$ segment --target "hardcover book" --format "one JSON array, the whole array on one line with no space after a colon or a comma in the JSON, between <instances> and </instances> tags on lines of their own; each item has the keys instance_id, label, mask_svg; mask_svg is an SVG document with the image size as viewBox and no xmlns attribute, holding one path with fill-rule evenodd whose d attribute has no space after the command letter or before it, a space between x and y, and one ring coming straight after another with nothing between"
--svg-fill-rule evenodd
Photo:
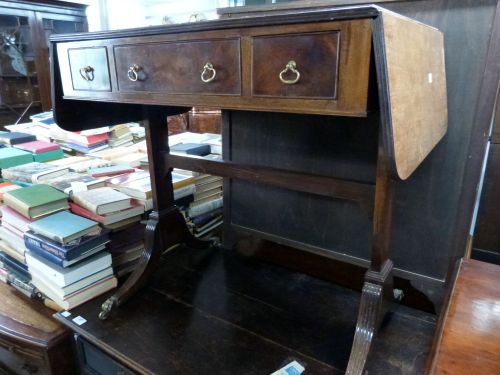
<instances>
[{"instance_id":1,"label":"hardcover book","mask_svg":"<svg viewBox=\"0 0 500 375\"><path fill-rule=\"evenodd\" d=\"M96 134L85 135L85 133L79 132L67 132L66 139L74 143L86 146L92 146L97 144L106 143L109 138L107 132Z\"/></svg>"},{"instance_id":2,"label":"hardcover book","mask_svg":"<svg viewBox=\"0 0 500 375\"><path fill-rule=\"evenodd\" d=\"M100 233L100 228L97 222L71 213L67 211L61 211L42 218L30 224L29 228L34 232L62 244L68 244L86 235L96 235Z\"/></svg>"},{"instance_id":3,"label":"hardcover book","mask_svg":"<svg viewBox=\"0 0 500 375\"><path fill-rule=\"evenodd\" d=\"M12 147L4 147L0 149L0 169L10 168L11 167L28 163L33 162L33 157L31 153Z\"/></svg>"},{"instance_id":4,"label":"hardcover book","mask_svg":"<svg viewBox=\"0 0 500 375\"><path fill-rule=\"evenodd\" d=\"M95 177L112 176L129 173L131 173L135 171L136 170L128 165L113 165L111 166L102 167L94 168L89 168L88 170L88 174Z\"/></svg>"},{"instance_id":5,"label":"hardcover book","mask_svg":"<svg viewBox=\"0 0 500 375\"><path fill-rule=\"evenodd\" d=\"M41 279L36 279L34 285L44 294L49 298L54 301L54 303L64 310L70 310L89 300L98 296L116 287L117 285L117 279L113 275L102 280L98 281L71 294L67 295L62 299L54 291L50 284L46 283Z\"/></svg>"},{"instance_id":6,"label":"hardcover book","mask_svg":"<svg viewBox=\"0 0 500 375\"><path fill-rule=\"evenodd\" d=\"M142 172L137 172L121 176L115 178L106 183L107 186L110 186L125 194L137 199L148 199L152 197L152 192L151 181L148 173Z\"/></svg>"},{"instance_id":7,"label":"hardcover book","mask_svg":"<svg viewBox=\"0 0 500 375\"><path fill-rule=\"evenodd\" d=\"M106 142L94 144L90 146L86 146L75 143L69 142L65 142L64 145L65 146L71 149L84 154L88 154L102 150L108 148L109 146Z\"/></svg>"},{"instance_id":8,"label":"hardcover book","mask_svg":"<svg viewBox=\"0 0 500 375\"><path fill-rule=\"evenodd\" d=\"M72 198L73 202L99 215L103 215L111 213L111 212L120 211L131 207L131 198L125 194L108 187L103 187L90 190L74 192Z\"/></svg>"},{"instance_id":9,"label":"hardcover book","mask_svg":"<svg viewBox=\"0 0 500 375\"><path fill-rule=\"evenodd\" d=\"M72 266L64 268L51 263L48 261L32 253L26 253L26 260L29 270L34 274L43 274L47 280L59 287L64 287L103 269L111 266L111 256L107 251L102 251Z\"/></svg>"},{"instance_id":10,"label":"hardcover book","mask_svg":"<svg viewBox=\"0 0 500 375\"><path fill-rule=\"evenodd\" d=\"M41 141L35 140L37 141L26 142L28 143L23 143L15 145L15 147L32 153L35 154L45 153L51 151L56 150L60 150L60 146L58 144Z\"/></svg>"},{"instance_id":11,"label":"hardcover book","mask_svg":"<svg viewBox=\"0 0 500 375\"><path fill-rule=\"evenodd\" d=\"M62 260L71 261L89 253L94 249L106 245L109 241L109 231L103 229L99 235L91 235L82 237L79 242L68 245L62 245L62 244L44 237L29 230L24 233L24 243L27 249L38 254L43 252L52 254Z\"/></svg>"},{"instance_id":12,"label":"hardcover book","mask_svg":"<svg viewBox=\"0 0 500 375\"><path fill-rule=\"evenodd\" d=\"M48 185L41 184L10 191L4 194L4 203L26 217L32 219L36 218L55 212L67 209L68 207L68 196L56 189Z\"/></svg>"},{"instance_id":13,"label":"hardcover book","mask_svg":"<svg viewBox=\"0 0 500 375\"><path fill-rule=\"evenodd\" d=\"M22 187L9 181L5 181L0 183L0 201L3 201L3 197L4 193L11 190L15 190L20 188Z\"/></svg>"},{"instance_id":14,"label":"hardcover book","mask_svg":"<svg viewBox=\"0 0 500 375\"><path fill-rule=\"evenodd\" d=\"M194 177L181 174L174 172L171 173L172 177L172 181L173 189L178 189L180 188L194 183Z\"/></svg>"},{"instance_id":15,"label":"hardcover book","mask_svg":"<svg viewBox=\"0 0 500 375\"><path fill-rule=\"evenodd\" d=\"M105 245L101 245L89 250L84 254L78 257L71 260L62 259L49 252L44 251L40 251L39 247L34 247L27 249L37 255L45 259L51 263L59 266L64 268L75 264L105 249ZM27 242L29 243L29 239Z\"/></svg>"},{"instance_id":16,"label":"hardcover book","mask_svg":"<svg viewBox=\"0 0 500 375\"><path fill-rule=\"evenodd\" d=\"M8 224L16 228L23 233L29 230L29 224L35 220L39 219L30 219L20 214L20 213L6 205L1 206L2 218L2 224Z\"/></svg>"},{"instance_id":17,"label":"hardcover book","mask_svg":"<svg viewBox=\"0 0 500 375\"><path fill-rule=\"evenodd\" d=\"M122 210L109 213L105 215L99 215L73 202L70 202L70 209L73 213L87 218L98 222L104 225L110 225L121 221L129 218L141 215L144 211L144 205L136 204L129 208Z\"/></svg>"},{"instance_id":18,"label":"hardcover book","mask_svg":"<svg viewBox=\"0 0 500 375\"><path fill-rule=\"evenodd\" d=\"M98 179L89 175L86 175L74 172L70 172L66 174L46 181L46 183L67 194L71 195L74 189L78 190L78 186L84 186L87 190L105 186L105 181L102 179Z\"/></svg>"},{"instance_id":19,"label":"hardcover book","mask_svg":"<svg viewBox=\"0 0 500 375\"><path fill-rule=\"evenodd\" d=\"M170 147L170 152L173 154L180 154L200 156L204 156L210 154L211 148L210 150L210 145L206 144L188 143L181 143Z\"/></svg>"},{"instance_id":20,"label":"hardcover book","mask_svg":"<svg viewBox=\"0 0 500 375\"><path fill-rule=\"evenodd\" d=\"M12 145L34 141L36 141L36 137L33 135L27 133L17 132L7 132L3 133L0 133L0 143L2 143L8 145Z\"/></svg>"},{"instance_id":21,"label":"hardcover book","mask_svg":"<svg viewBox=\"0 0 500 375\"><path fill-rule=\"evenodd\" d=\"M39 183L65 174L69 172L69 168L65 167L59 167L48 164L37 162L33 162L16 166L2 170L2 177L10 180L34 183Z\"/></svg>"},{"instance_id":22,"label":"hardcover book","mask_svg":"<svg viewBox=\"0 0 500 375\"><path fill-rule=\"evenodd\" d=\"M57 287L50 282L43 274L36 273L32 274L32 280L34 284L38 284L43 283L57 295L60 299L64 299L65 297L78 291L79 290L106 278L113 276L113 267L109 267L88 276L74 283L68 285L64 287Z\"/></svg>"}]
</instances>

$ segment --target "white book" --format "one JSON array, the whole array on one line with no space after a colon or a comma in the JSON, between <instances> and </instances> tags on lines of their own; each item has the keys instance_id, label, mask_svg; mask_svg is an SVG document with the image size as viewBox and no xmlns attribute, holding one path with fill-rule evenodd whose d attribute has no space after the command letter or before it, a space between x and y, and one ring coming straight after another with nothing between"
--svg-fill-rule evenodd
<instances>
[{"instance_id":1,"label":"white book","mask_svg":"<svg viewBox=\"0 0 500 375\"><path fill-rule=\"evenodd\" d=\"M81 304L102 294L116 287L117 285L117 280L115 276L111 276L106 278L77 291L77 292L66 296L62 299L56 294L52 290L49 285L41 280L38 280L37 289L53 301L62 309L67 310L73 309Z\"/></svg>"},{"instance_id":2,"label":"white book","mask_svg":"<svg viewBox=\"0 0 500 375\"><path fill-rule=\"evenodd\" d=\"M74 192L72 198L73 202L99 215L103 215L118 211L120 211L131 207L131 200L130 196L109 187L96 188L96 189Z\"/></svg>"},{"instance_id":3,"label":"white book","mask_svg":"<svg viewBox=\"0 0 500 375\"><path fill-rule=\"evenodd\" d=\"M58 298L63 299L67 296L72 294L83 288L87 287L99 281L109 277L113 275L113 267L108 267L90 275L74 283L68 285L64 287L59 287L54 284L42 274L36 272L31 273L33 285L42 284L47 286L47 289L50 289L55 296L56 294Z\"/></svg>"},{"instance_id":4,"label":"white book","mask_svg":"<svg viewBox=\"0 0 500 375\"><path fill-rule=\"evenodd\" d=\"M110 267L112 263L111 256L108 252L104 251L70 267L65 268L55 265L44 259L28 252L25 254L28 267L31 272L45 275L47 280L50 280L51 282L59 287L63 287L78 281L92 274L105 268Z\"/></svg>"}]
</instances>

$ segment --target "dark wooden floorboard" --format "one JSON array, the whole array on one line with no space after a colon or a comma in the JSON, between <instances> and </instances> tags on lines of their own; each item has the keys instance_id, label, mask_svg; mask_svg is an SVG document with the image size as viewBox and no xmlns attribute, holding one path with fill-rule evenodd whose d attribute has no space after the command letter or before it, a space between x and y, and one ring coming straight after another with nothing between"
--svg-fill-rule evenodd
<instances>
[{"instance_id":1,"label":"dark wooden floorboard","mask_svg":"<svg viewBox=\"0 0 500 375\"><path fill-rule=\"evenodd\" d=\"M294 359L305 365L308 374L342 374L346 366L354 333L360 294L349 289L274 265L267 264L233 252L217 249L195 251L182 248L177 248L164 256L160 270L156 272L146 288L117 310L117 314L104 321L97 320L98 306L106 297L101 297L74 310L67 322L76 315L82 315L88 322L77 329L92 341L104 344L115 354L128 357L138 365L155 372L167 374L197 374L204 373L229 374L269 374ZM390 305L390 309L368 363L369 374L419 374L423 372L435 325L434 315L398 305Z\"/></svg>"}]
</instances>

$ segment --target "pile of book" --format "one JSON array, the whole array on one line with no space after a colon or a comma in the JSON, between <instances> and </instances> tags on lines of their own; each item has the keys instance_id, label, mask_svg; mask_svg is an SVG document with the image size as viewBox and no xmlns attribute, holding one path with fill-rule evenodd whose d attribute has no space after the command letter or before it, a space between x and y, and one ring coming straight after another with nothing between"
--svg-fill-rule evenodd
<instances>
[{"instance_id":1,"label":"pile of book","mask_svg":"<svg viewBox=\"0 0 500 375\"><path fill-rule=\"evenodd\" d=\"M92 221L66 211L62 211L44 217L28 225L29 229L24 235L24 241L27 249L26 260L33 284L41 293L51 299L58 307L69 310L117 286L117 280L113 273L111 255L104 249L109 241L108 232L100 227L97 222Z\"/></svg>"}]
</instances>

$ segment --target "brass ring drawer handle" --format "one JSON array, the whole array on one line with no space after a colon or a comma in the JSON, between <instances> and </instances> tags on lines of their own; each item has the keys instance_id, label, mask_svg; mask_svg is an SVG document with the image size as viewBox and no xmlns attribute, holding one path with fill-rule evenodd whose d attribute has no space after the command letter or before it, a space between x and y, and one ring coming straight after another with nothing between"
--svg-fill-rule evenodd
<instances>
[{"instance_id":1,"label":"brass ring drawer handle","mask_svg":"<svg viewBox=\"0 0 500 375\"><path fill-rule=\"evenodd\" d=\"M292 60L291 59L286 65L285 69L280 72L279 77L282 83L287 84L294 84L298 82L300 78L300 73L296 68L296 62ZM295 78L290 80L283 78L283 75L287 73L289 71L294 74L295 74Z\"/></svg>"},{"instance_id":2,"label":"brass ring drawer handle","mask_svg":"<svg viewBox=\"0 0 500 375\"><path fill-rule=\"evenodd\" d=\"M208 83L214 80L216 76L216 71L213 66L210 62L207 62L203 68L203 70L201 74L201 79L204 83Z\"/></svg>"},{"instance_id":3,"label":"brass ring drawer handle","mask_svg":"<svg viewBox=\"0 0 500 375\"><path fill-rule=\"evenodd\" d=\"M87 81L93 81L94 79L94 68L89 65L79 69L79 71L82 78Z\"/></svg>"},{"instance_id":4,"label":"brass ring drawer handle","mask_svg":"<svg viewBox=\"0 0 500 375\"><path fill-rule=\"evenodd\" d=\"M139 80L139 76L138 73L141 69L142 71L142 67L136 64L133 64L129 69L127 73L128 79L133 82L135 82Z\"/></svg>"}]
</instances>

